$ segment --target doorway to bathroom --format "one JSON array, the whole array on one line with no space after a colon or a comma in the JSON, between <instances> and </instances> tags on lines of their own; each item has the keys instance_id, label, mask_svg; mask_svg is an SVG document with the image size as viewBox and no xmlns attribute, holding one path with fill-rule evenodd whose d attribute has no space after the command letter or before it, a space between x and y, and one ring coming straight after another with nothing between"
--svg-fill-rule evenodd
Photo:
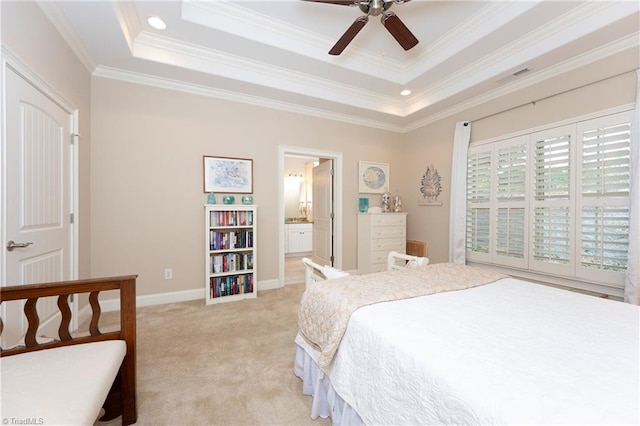
<instances>
[{"instance_id":1,"label":"doorway to bathroom","mask_svg":"<svg viewBox=\"0 0 640 426\"><path fill-rule=\"evenodd\" d=\"M341 265L341 256L342 210L341 206L342 182L342 153L331 152L305 148L280 146L279 170L282 181L280 188L280 254L279 282L283 285L304 282L304 268L301 261L303 257L309 257L323 264Z\"/></svg>"},{"instance_id":2,"label":"doorway to bathroom","mask_svg":"<svg viewBox=\"0 0 640 426\"><path fill-rule=\"evenodd\" d=\"M304 268L301 261L303 257L313 257L313 227L314 223L313 182L313 168L319 165L320 158L301 155L285 155L284 164L284 204L285 210L284 229L285 285L304 281Z\"/></svg>"}]
</instances>

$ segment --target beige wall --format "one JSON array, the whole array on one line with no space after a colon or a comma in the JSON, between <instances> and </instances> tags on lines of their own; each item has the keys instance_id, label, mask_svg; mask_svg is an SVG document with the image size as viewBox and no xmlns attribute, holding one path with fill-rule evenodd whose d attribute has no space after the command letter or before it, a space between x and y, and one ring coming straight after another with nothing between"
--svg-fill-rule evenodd
<instances>
[{"instance_id":1,"label":"beige wall","mask_svg":"<svg viewBox=\"0 0 640 426\"><path fill-rule=\"evenodd\" d=\"M254 158L254 199L259 208L258 235L259 281L278 279L278 192L283 180L278 174L278 145L297 146L343 153L344 203L343 269L356 269L357 163L362 160L390 163L392 182L395 170L401 170L400 134L239 103L101 78L94 78L92 88L93 147L91 161L92 179L91 183L93 219L91 255L94 275L139 273L138 291L140 295L204 288L204 241L203 206L206 200L202 185L202 155ZM173 280L163 280L163 268L173 268Z\"/></svg>"},{"instance_id":2,"label":"beige wall","mask_svg":"<svg viewBox=\"0 0 640 426\"><path fill-rule=\"evenodd\" d=\"M635 83L636 79L635 71L634 71L556 96L533 103L472 123L472 142L492 138L549 124L635 102ZM535 99L535 92L540 87L532 87L531 99ZM546 86L551 86L554 82L546 82ZM572 78L571 74L565 78Z\"/></svg>"},{"instance_id":3,"label":"beige wall","mask_svg":"<svg viewBox=\"0 0 640 426\"><path fill-rule=\"evenodd\" d=\"M436 122L405 135L403 177L401 194L403 198L403 209L408 212L407 219L407 239L423 240L428 242L428 255L431 263L438 263L448 261L448 224L450 189L451 153L455 122L463 119L454 117ZM438 199L443 204L439 206L419 206L417 201L423 197L420 191L422 177L431 163L436 168L442 180L442 191Z\"/></svg>"},{"instance_id":4,"label":"beige wall","mask_svg":"<svg viewBox=\"0 0 640 426\"><path fill-rule=\"evenodd\" d=\"M91 235L90 228L91 222L90 199L90 163L91 147L90 96L91 80L90 73L81 63L35 3L31 2L1 2L1 35L2 45L25 66L56 90L68 103L73 105L78 109L80 141L79 146L79 190L80 206L77 215L79 226L79 278L91 277L90 250Z\"/></svg>"}]
</instances>

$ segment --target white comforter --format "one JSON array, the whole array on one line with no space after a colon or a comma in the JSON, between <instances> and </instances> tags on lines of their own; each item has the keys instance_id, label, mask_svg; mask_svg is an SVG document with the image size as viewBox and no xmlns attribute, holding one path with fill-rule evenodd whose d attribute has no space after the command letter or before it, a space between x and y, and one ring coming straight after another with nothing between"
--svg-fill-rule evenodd
<instances>
[{"instance_id":1,"label":"white comforter","mask_svg":"<svg viewBox=\"0 0 640 426\"><path fill-rule=\"evenodd\" d=\"M339 350L328 372L335 390L362 418L366 424L550 424L640 424L640 385L639 381L640 309L635 306L528 283L508 278L476 288L363 307L353 314Z\"/></svg>"}]
</instances>

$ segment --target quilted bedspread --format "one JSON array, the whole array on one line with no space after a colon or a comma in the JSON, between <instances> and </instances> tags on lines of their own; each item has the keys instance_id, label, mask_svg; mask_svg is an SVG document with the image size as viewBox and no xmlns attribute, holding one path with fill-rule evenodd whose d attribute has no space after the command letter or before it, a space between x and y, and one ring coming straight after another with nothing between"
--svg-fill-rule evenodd
<instances>
[{"instance_id":1,"label":"quilted bedspread","mask_svg":"<svg viewBox=\"0 0 640 426\"><path fill-rule=\"evenodd\" d=\"M410 298L443 292L467 289L490 283L506 277L505 275L479 268L450 263L441 263L421 267L340 278L326 281L306 290L302 298L298 316L299 331L308 343L320 352L318 363L322 367L329 366L345 332L352 313L361 307L377 303Z\"/></svg>"},{"instance_id":2,"label":"quilted bedspread","mask_svg":"<svg viewBox=\"0 0 640 426\"><path fill-rule=\"evenodd\" d=\"M640 310L638 306L508 278L463 291L449 292L363 307L353 314L338 351L327 372L336 393L359 414L366 425L607 425L640 424Z\"/></svg>"}]
</instances>

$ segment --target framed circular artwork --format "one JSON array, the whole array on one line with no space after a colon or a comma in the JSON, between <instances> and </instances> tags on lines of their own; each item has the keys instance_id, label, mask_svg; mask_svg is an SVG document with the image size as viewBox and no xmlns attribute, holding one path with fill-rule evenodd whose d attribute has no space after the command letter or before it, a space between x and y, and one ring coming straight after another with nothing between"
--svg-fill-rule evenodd
<instances>
[{"instance_id":1,"label":"framed circular artwork","mask_svg":"<svg viewBox=\"0 0 640 426\"><path fill-rule=\"evenodd\" d=\"M377 193L381 194L387 192L389 187L389 167L388 163L378 163L362 161L359 161L359 183L358 187L359 193Z\"/></svg>"}]
</instances>

